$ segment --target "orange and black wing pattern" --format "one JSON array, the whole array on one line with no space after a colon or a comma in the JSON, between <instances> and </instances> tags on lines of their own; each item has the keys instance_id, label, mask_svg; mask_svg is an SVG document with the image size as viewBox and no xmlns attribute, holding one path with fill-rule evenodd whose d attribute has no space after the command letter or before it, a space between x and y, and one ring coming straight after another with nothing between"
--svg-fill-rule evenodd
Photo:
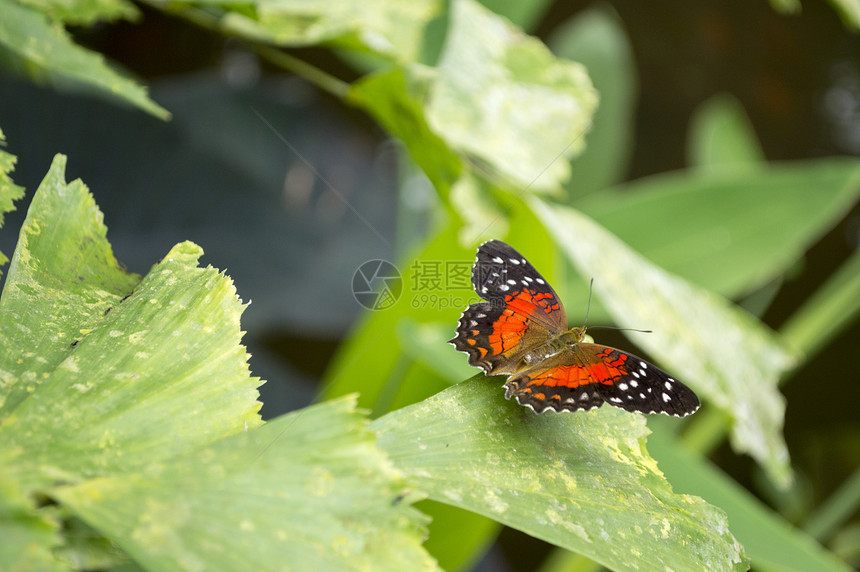
<instances>
[{"instance_id":1,"label":"orange and black wing pattern","mask_svg":"<svg viewBox=\"0 0 860 572\"><path fill-rule=\"evenodd\" d=\"M557 412L568 411L587 411L601 406L604 402L595 379L586 367L578 361L572 352L566 350L534 366L510 377L505 384L507 400L513 397L522 405L530 408L538 414L548 410Z\"/></svg>"},{"instance_id":2,"label":"orange and black wing pattern","mask_svg":"<svg viewBox=\"0 0 860 572\"><path fill-rule=\"evenodd\" d=\"M582 342L585 327L568 330L564 309L555 292L530 263L509 245L496 239L480 245L472 272L473 287L484 302L470 305L463 313L458 323L456 335L450 342L459 350L468 354L470 364L482 368L486 374L510 374L505 384L507 398L515 397L519 403L539 413L546 411L574 411L595 409L605 403L630 411L665 414L683 417L696 411L701 404L694 392L662 370L640 358L612 347Z\"/></svg>"},{"instance_id":3,"label":"orange and black wing pattern","mask_svg":"<svg viewBox=\"0 0 860 572\"><path fill-rule=\"evenodd\" d=\"M641 358L614 348L596 344L578 343L533 367L510 377L505 385L507 398L515 397L520 404L531 408L538 413L548 410L559 411L589 410L600 406L605 402L628 411L647 413L660 413L681 417L688 415L698 410L700 403L694 392L659 368Z\"/></svg>"},{"instance_id":4,"label":"orange and black wing pattern","mask_svg":"<svg viewBox=\"0 0 860 572\"><path fill-rule=\"evenodd\" d=\"M700 408L700 401L693 391L658 367L634 355L615 348L597 344L579 343L571 348L580 363L583 363L596 383L600 396L609 404L630 411L636 411L648 414L659 413L681 417L692 414Z\"/></svg>"},{"instance_id":5,"label":"orange and black wing pattern","mask_svg":"<svg viewBox=\"0 0 860 572\"><path fill-rule=\"evenodd\" d=\"M487 375L516 372L522 357L532 347L567 329L567 321L564 309L556 294L549 284L523 256L504 242L492 240L482 244L478 249L476 261L472 269L472 283L477 294L486 301L470 305L463 313L458 324L455 337L450 341L458 351L468 353L470 365L481 367Z\"/></svg>"}]
</instances>

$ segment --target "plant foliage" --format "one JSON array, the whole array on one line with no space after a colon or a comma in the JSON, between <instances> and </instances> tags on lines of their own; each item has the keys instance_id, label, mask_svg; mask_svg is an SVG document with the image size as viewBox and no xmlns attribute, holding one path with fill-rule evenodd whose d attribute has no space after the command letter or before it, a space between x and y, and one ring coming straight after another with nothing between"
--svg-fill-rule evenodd
<instances>
[{"instance_id":1,"label":"plant foliage","mask_svg":"<svg viewBox=\"0 0 860 572\"><path fill-rule=\"evenodd\" d=\"M539 416L503 399L500 380L478 376L443 342L472 294L468 284L453 297L434 297L420 270L451 261L470 267L476 246L484 237L504 238L527 256L559 290L572 318L584 316L594 278L593 320L655 331L629 338L696 390L706 404L684 433L715 442L727 434L734 451L751 455L777 490L792 486L791 459L782 434L785 404L777 386L817 348L812 340L833 333L819 316L842 312L841 326L860 310L849 291L859 275L855 261L826 287L836 305L813 301L783 334L729 301L774 285L858 201L860 160L836 158L769 164L741 107L728 97L707 102L691 122L688 169L623 183L632 138L635 74L623 27L603 10L588 11L554 33L553 50L477 0L386 1L201 0L178 4L149 0L149 6L246 42L264 59L295 72L376 120L405 150L402 159L433 185L429 234L398 244L408 287L399 306L364 316L328 367L323 402L264 423L239 324L244 305L228 275L198 262L204 251L191 241L177 244L142 277L129 272L115 259L99 209L82 181L65 182L66 157L58 154L29 204L0 300L0 569L17 571L139 567L149 570L262 569L426 570L464 568L479 557L504 524L615 570L773 567L783 569L846 570L847 565L720 473L701 451L684 451L678 427L607 407L582 414ZM139 16L136 7L122 0L0 0L0 61L36 80L108 94L162 119L170 115L139 85L72 40L65 27ZM361 72L350 85L279 50L310 46L334 50ZM10 178L16 157L0 149L0 218L24 193ZM813 521L812 532L835 528L844 512L830 508ZM860 19L846 2L834 2L850 27ZM849 483L840 499L855 499L856 485ZM508 7L511 14L534 19L527 9Z\"/></svg>"}]
</instances>

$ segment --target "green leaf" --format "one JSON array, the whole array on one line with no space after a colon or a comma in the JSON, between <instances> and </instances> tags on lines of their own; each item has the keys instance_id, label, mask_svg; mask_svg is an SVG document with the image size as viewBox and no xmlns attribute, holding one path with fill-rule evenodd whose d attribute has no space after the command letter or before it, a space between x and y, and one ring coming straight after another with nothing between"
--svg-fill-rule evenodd
<instances>
[{"instance_id":1,"label":"green leaf","mask_svg":"<svg viewBox=\"0 0 860 572\"><path fill-rule=\"evenodd\" d=\"M454 148L478 158L514 181L517 187L553 190L570 175L567 159L584 147L584 137L597 104L597 97L583 65L558 59L538 40L525 34L472 0L454 0L447 40L428 92L427 119L432 128Z\"/></svg>"},{"instance_id":2,"label":"green leaf","mask_svg":"<svg viewBox=\"0 0 860 572\"><path fill-rule=\"evenodd\" d=\"M0 466L0 540L0 570L7 572L34 572L67 570L68 568L54 558L52 551L61 543L57 532L59 527L56 517L36 509L35 504L21 489L20 483L10 478L4 467Z\"/></svg>"},{"instance_id":3,"label":"green leaf","mask_svg":"<svg viewBox=\"0 0 860 572\"><path fill-rule=\"evenodd\" d=\"M2 227L5 214L15 209L13 203L24 195L24 189L18 186L13 183L10 175L14 168L16 161L16 157L0 149L0 227ZM0 265L5 264L9 259L0 251ZM4 144L5 138L1 129L0 132L0 145ZM0 404L0 412L2 412L2 404Z\"/></svg>"},{"instance_id":4,"label":"green leaf","mask_svg":"<svg viewBox=\"0 0 860 572\"><path fill-rule=\"evenodd\" d=\"M151 570L272 570L286 567L297 570L436 570L435 563L421 547L426 519L409 504L417 495L378 447L364 417L356 412L354 396L314 406L281 417L253 431L244 432L190 454L144 467L139 473L87 481L76 486L57 488L53 494L66 506L125 549L139 563Z\"/></svg>"},{"instance_id":5,"label":"green leaf","mask_svg":"<svg viewBox=\"0 0 860 572\"><path fill-rule=\"evenodd\" d=\"M743 545L750 558L754 569L796 571L847 572L850 568L805 533L792 527L783 517L775 513L734 481L704 459L685 450L670 432L655 429L648 442L648 447L675 488L701 497L724 510L728 516L731 532Z\"/></svg>"},{"instance_id":6,"label":"green leaf","mask_svg":"<svg viewBox=\"0 0 860 572\"><path fill-rule=\"evenodd\" d=\"M497 188L484 178L473 174L468 169L464 169L461 177L451 189L450 199L451 205L462 219L463 224L458 230L458 237L461 244L471 244L480 243L498 236L508 234L509 227L503 209L493 198L493 191Z\"/></svg>"},{"instance_id":7,"label":"green leaf","mask_svg":"<svg viewBox=\"0 0 860 572\"><path fill-rule=\"evenodd\" d=\"M395 306L387 310L368 313L339 350L326 373L325 392L328 397L360 392L359 403L379 415L399 406L407 405L428 397L450 385L449 381L438 377L414 361L401 345L400 336L402 328L419 327L422 323L445 321L448 325L447 336L436 339L436 348L441 352L448 351L450 357L457 358L456 352L441 340L452 336L457 317L468 298L472 297L471 289L446 291L443 286L424 282L439 269L444 275L446 263L456 263L470 270L475 252L460 248L451 227L445 227L418 252L414 252L400 261L399 266L404 277L403 295ZM452 508L439 510L439 506L423 503L422 508L433 520L428 548L446 570L456 570L477 559L498 532L493 522ZM445 537L458 539L455 548L444 541ZM437 532L439 528L445 529L441 535ZM410 348L412 341L405 340Z\"/></svg>"},{"instance_id":8,"label":"green leaf","mask_svg":"<svg viewBox=\"0 0 860 572\"><path fill-rule=\"evenodd\" d=\"M746 570L742 549L728 531L728 523L721 511L694 497L675 495L643 447L647 430L643 417L611 408L570 415L536 415L514 403L504 400L500 380L481 377L452 387L422 402L385 415L372 423L380 444L402 471L434 500L474 511L564 548L580 552L614 570L657 569L693 570L703 567L718 570Z\"/></svg>"},{"instance_id":9,"label":"green leaf","mask_svg":"<svg viewBox=\"0 0 860 572\"><path fill-rule=\"evenodd\" d=\"M441 342L452 337L454 329L450 323L421 323L408 318L403 318L397 326L397 336L404 353L413 360L421 363L426 367L438 373L440 377L449 380L452 384L475 375L475 368L469 365L463 354L451 351L451 346Z\"/></svg>"},{"instance_id":10,"label":"green leaf","mask_svg":"<svg viewBox=\"0 0 860 572\"><path fill-rule=\"evenodd\" d=\"M421 101L422 81L411 76L404 70L396 68L388 71L372 74L358 81L351 87L347 101L365 110L384 126L392 136L401 139L409 151L413 161L422 169L437 191L444 197L458 178L462 169L461 160L447 145L443 139L428 127Z\"/></svg>"},{"instance_id":11,"label":"green leaf","mask_svg":"<svg viewBox=\"0 0 860 572\"><path fill-rule=\"evenodd\" d=\"M810 516L804 525L804 529L813 537L821 539L831 536L837 529L848 521L860 506L860 470L855 470L853 474Z\"/></svg>"},{"instance_id":12,"label":"green leaf","mask_svg":"<svg viewBox=\"0 0 860 572\"><path fill-rule=\"evenodd\" d=\"M656 264L714 292L733 297L759 287L788 270L806 250L848 212L860 193L860 161L850 158L834 158L811 161L774 164L753 171L728 169L715 171L692 170L655 176L588 197L577 203L579 209Z\"/></svg>"},{"instance_id":13,"label":"green leaf","mask_svg":"<svg viewBox=\"0 0 860 572\"><path fill-rule=\"evenodd\" d=\"M649 327L654 332L650 334L630 332L629 336L641 347L692 387L700 396L713 403L732 418L732 444L736 450L748 453L762 465L775 483L785 486L791 478L787 449L781 433L784 420L784 400L776 388L780 375L795 364L795 358L776 335L752 317L715 294L693 285L654 266L596 223L574 210L566 207L549 205L533 197L530 204L582 275L594 277L594 291L621 327L633 328Z\"/></svg>"},{"instance_id":14,"label":"green leaf","mask_svg":"<svg viewBox=\"0 0 860 572\"><path fill-rule=\"evenodd\" d=\"M278 44L299 46L333 42L350 47L368 50L392 60L403 63L416 61L420 57L425 28L430 21L440 15L444 4L438 0L370 0L358 3L347 0L323 1L291 0L257 0L253 1L217 0L197 0L198 4L241 5L254 5L254 13L232 12L223 17L222 25L228 31Z\"/></svg>"},{"instance_id":15,"label":"green leaf","mask_svg":"<svg viewBox=\"0 0 860 572\"><path fill-rule=\"evenodd\" d=\"M388 386L402 386L403 372L409 361L400 348L397 332L399 323L406 317L418 323L448 321L452 332L461 309L450 304L440 305L441 300L448 301L441 288L437 289L431 284L423 284L422 274L436 270L447 261L464 261L470 269L474 256L470 251L459 247L450 226L444 228L418 252L414 252L400 261L399 266L404 277L404 290L400 300L391 309L368 313L337 353L326 373L326 396L331 397L359 392L359 405L371 409L377 409L376 405ZM414 396L414 402L432 395L433 390L425 390ZM470 290L455 292L456 296L471 295ZM383 407L381 413L388 409Z\"/></svg>"},{"instance_id":16,"label":"green leaf","mask_svg":"<svg viewBox=\"0 0 860 572\"><path fill-rule=\"evenodd\" d=\"M159 118L168 119L169 113L150 99L145 88L122 76L106 65L101 55L82 48L73 43L68 34L61 25L50 22L46 16L13 0L0 0L0 10L4 14L0 21L0 50L8 52L27 73L40 79L53 78L79 82L121 99Z\"/></svg>"},{"instance_id":17,"label":"green leaf","mask_svg":"<svg viewBox=\"0 0 860 572\"><path fill-rule=\"evenodd\" d=\"M63 510L62 532L64 541L63 545L54 550L55 558L60 561L73 562L77 570L109 570L113 572L142 572L141 568L132 561L130 556L117 545L102 535L96 530L79 518L69 516L68 511Z\"/></svg>"},{"instance_id":18,"label":"green leaf","mask_svg":"<svg viewBox=\"0 0 860 572\"><path fill-rule=\"evenodd\" d=\"M740 103L728 94L713 97L700 106L693 117L689 136L690 140L688 144L691 164L707 169L731 169L736 171L761 167L765 158L748 117Z\"/></svg>"},{"instance_id":19,"label":"green leaf","mask_svg":"<svg viewBox=\"0 0 860 572\"><path fill-rule=\"evenodd\" d=\"M777 11L784 14L795 14L800 12L801 8L800 0L770 0L771 6Z\"/></svg>"},{"instance_id":20,"label":"green leaf","mask_svg":"<svg viewBox=\"0 0 860 572\"><path fill-rule=\"evenodd\" d=\"M87 25L102 21L122 19L135 20L140 17L140 13L134 5L124 0L20 0L20 3L43 13L51 19L74 25Z\"/></svg>"},{"instance_id":21,"label":"green leaf","mask_svg":"<svg viewBox=\"0 0 860 572\"><path fill-rule=\"evenodd\" d=\"M475 259L475 246L462 247L457 240L457 225L450 224L443 227L419 250L413 251L398 262L404 281L403 294L397 304L390 309L368 313L337 353L325 376L326 396L333 397L359 391L359 405L381 412L388 411L387 405L378 407L381 396L397 391L405 384L404 374L413 362L399 342L399 327L404 321L416 324L448 324L448 333L435 342L454 359L466 359L443 341L453 336L458 317L466 306L477 299L470 282L471 269ZM535 246L534 264L541 268L548 279L554 278L550 262L554 262L552 249L541 248L550 239L529 209L515 208L509 212L511 230L507 238L514 244ZM438 386L415 387L404 404L416 402L449 385L450 381L439 379ZM433 279L438 271L444 278L453 267L463 275L455 284Z\"/></svg>"},{"instance_id":22,"label":"green leaf","mask_svg":"<svg viewBox=\"0 0 860 572\"><path fill-rule=\"evenodd\" d=\"M854 31L860 31L860 2L857 0L830 0L830 2L839 14L846 26ZM800 0L770 0L770 4L775 10L784 14L798 14L801 10L801 5Z\"/></svg>"},{"instance_id":23,"label":"green leaf","mask_svg":"<svg viewBox=\"0 0 860 572\"><path fill-rule=\"evenodd\" d=\"M81 182L63 183L64 157L58 157L30 206L0 304L0 364L4 418L0 427L0 465L34 489L60 479L73 482L83 478L129 471L184 452L259 424L256 379L249 376L246 351L240 344L239 317L243 307L230 280L212 268L196 267L203 250L189 242L178 245L142 280L119 269L107 243L101 215ZM121 297L134 288L127 300Z\"/></svg>"},{"instance_id":24,"label":"green leaf","mask_svg":"<svg viewBox=\"0 0 860 572\"><path fill-rule=\"evenodd\" d=\"M821 350L839 333L850 325L860 313L860 300L856 294L860 289L860 251L855 250L851 256L814 294L804 301L803 305L786 321L781 330L784 337L792 346L801 350L808 361Z\"/></svg>"},{"instance_id":25,"label":"green leaf","mask_svg":"<svg viewBox=\"0 0 860 572\"><path fill-rule=\"evenodd\" d=\"M466 365L465 357L443 341L453 336L457 318L467 304L476 299L469 278L475 255L474 247L463 248L457 241L457 225L449 225L440 229L435 236L420 249L401 259L399 266L404 277L404 290L400 301L391 309L368 313L341 347L327 370L325 379L326 395L331 397L359 391L359 405L372 409L376 415L416 402L450 386L451 380L440 376L434 363L429 368L414 360L415 340L401 338L412 327L423 329L423 324L447 324L446 331L433 340L434 352L447 352L446 363L459 365L464 374L454 379L459 381L475 371ZM443 552L434 554L449 570L473 560L483 551L496 529L485 522L475 526L473 519L457 519L445 514L447 524L446 535L459 538L460 543L453 552L441 543L430 543L429 547ZM519 207L510 213L510 239L517 244L545 245L549 239L530 211ZM454 265L466 275L463 287L453 287L427 279L438 269L445 277L446 264ZM536 248L534 263L546 268L554 255L550 250ZM550 269L543 274L549 278L553 276ZM483 531L484 537L478 536L478 531Z\"/></svg>"},{"instance_id":26,"label":"green leaf","mask_svg":"<svg viewBox=\"0 0 860 572\"><path fill-rule=\"evenodd\" d=\"M860 2L857 0L830 0L830 3L835 7L846 26L856 32L860 30ZM790 0L781 0L785 2ZM775 1L779 0L771 0Z\"/></svg>"},{"instance_id":27,"label":"green leaf","mask_svg":"<svg viewBox=\"0 0 860 572\"><path fill-rule=\"evenodd\" d=\"M525 30L529 30L535 25L540 23L540 19L545 16L547 11L552 5L552 0L530 0L525 2L521 0L480 0L481 4L493 12L509 20L518 27Z\"/></svg>"},{"instance_id":28,"label":"green leaf","mask_svg":"<svg viewBox=\"0 0 860 572\"><path fill-rule=\"evenodd\" d=\"M102 221L102 216L85 186L79 181L65 184L66 157L58 155L34 196L20 234L0 303L0 346L6 349L0 356L0 426L23 400L32 395L44 381L45 377L73 352L72 344L104 316L104 312L132 290L141 278L124 270L115 259L106 237L107 230Z\"/></svg>"},{"instance_id":29,"label":"green leaf","mask_svg":"<svg viewBox=\"0 0 860 572\"><path fill-rule=\"evenodd\" d=\"M430 535L424 546L437 560L442 569L448 571L468 571L474 569L481 557L491 546L501 530L503 526L492 519L445 504L426 499L415 506L432 519L428 527Z\"/></svg>"},{"instance_id":30,"label":"green leaf","mask_svg":"<svg viewBox=\"0 0 860 572\"><path fill-rule=\"evenodd\" d=\"M582 63L588 70L589 75L600 95L600 104L594 115L592 128L589 134L587 148L571 162L571 175L564 186L571 197L582 196L620 182L626 175L633 142L633 117L637 96L637 80L632 50L620 19L606 4L597 8L586 9L558 28L550 38L549 45L557 55Z\"/></svg>"}]
</instances>

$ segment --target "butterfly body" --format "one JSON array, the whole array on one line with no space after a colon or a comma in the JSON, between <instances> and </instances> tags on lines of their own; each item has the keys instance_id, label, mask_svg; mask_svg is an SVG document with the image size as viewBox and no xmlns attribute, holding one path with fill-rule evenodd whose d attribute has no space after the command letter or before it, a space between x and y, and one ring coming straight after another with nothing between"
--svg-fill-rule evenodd
<instances>
[{"instance_id":1,"label":"butterfly body","mask_svg":"<svg viewBox=\"0 0 860 572\"><path fill-rule=\"evenodd\" d=\"M527 351L523 358L524 365L531 365L542 361L571 348L583 340L585 333L585 328L578 327L554 336L547 341Z\"/></svg>"},{"instance_id":2,"label":"butterfly body","mask_svg":"<svg viewBox=\"0 0 860 572\"><path fill-rule=\"evenodd\" d=\"M463 313L458 324L456 336L450 341L456 349L468 353L470 365L482 368L486 375L509 375L505 385L507 398L515 397L519 403L537 412L591 410L606 402L629 411L685 416L699 409L699 400L691 390L662 370L642 359L621 350L584 341L585 327L568 328L564 308L554 290L524 257L504 242L493 240L480 245L472 272L474 290L486 301L470 305Z\"/></svg>"}]
</instances>

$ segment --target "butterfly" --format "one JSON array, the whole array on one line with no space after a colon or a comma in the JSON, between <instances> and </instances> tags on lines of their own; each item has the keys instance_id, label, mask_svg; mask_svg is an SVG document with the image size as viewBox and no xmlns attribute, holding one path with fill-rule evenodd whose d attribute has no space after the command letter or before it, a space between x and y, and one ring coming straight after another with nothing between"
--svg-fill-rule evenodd
<instances>
[{"instance_id":1,"label":"butterfly","mask_svg":"<svg viewBox=\"0 0 860 572\"><path fill-rule=\"evenodd\" d=\"M512 247L500 240L491 240L479 246L476 261L472 269L472 283L476 292L484 301L469 305L459 319L455 337L449 341L457 350L468 354L469 364L481 368L488 375L507 374L505 398L515 397L518 402L536 412L592 410L606 403L630 411L667 414L681 417L694 413L700 406L699 400L692 390L656 366L632 354L607 346L584 342L585 326L568 329L565 310L555 291L528 261Z\"/></svg>"}]
</instances>

